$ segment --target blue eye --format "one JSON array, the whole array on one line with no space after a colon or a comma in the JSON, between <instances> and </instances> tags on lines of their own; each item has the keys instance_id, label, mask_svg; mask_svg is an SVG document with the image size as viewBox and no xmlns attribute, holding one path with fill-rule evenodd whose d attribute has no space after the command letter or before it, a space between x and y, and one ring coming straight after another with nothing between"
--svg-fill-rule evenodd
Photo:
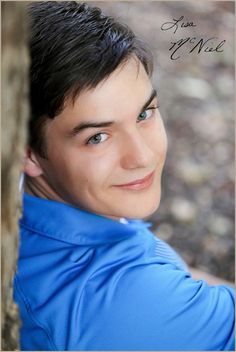
<instances>
[{"instance_id":1,"label":"blue eye","mask_svg":"<svg viewBox=\"0 0 236 352\"><path fill-rule=\"evenodd\" d=\"M148 120L151 116L152 118L153 112L154 109L155 111L156 107L155 107L151 108L145 110L139 115L137 120L139 121L137 122Z\"/></svg>"},{"instance_id":2,"label":"blue eye","mask_svg":"<svg viewBox=\"0 0 236 352\"><path fill-rule=\"evenodd\" d=\"M95 135L90 138L89 139L86 144L92 144L94 145L99 144L105 141L105 139L106 141L108 137L106 133L99 133Z\"/></svg>"}]
</instances>

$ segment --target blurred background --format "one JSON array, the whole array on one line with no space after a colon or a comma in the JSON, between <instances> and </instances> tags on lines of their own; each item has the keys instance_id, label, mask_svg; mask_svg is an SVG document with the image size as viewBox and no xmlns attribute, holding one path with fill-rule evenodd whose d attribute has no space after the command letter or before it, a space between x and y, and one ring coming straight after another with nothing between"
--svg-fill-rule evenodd
<instances>
[{"instance_id":1,"label":"blurred background","mask_svg":"<svg viewBox=\"0 0 236 352\"><path fill-rule=\"evenodd\" d=\"M126 23L146 42L153 51L155 64L152 84L157 87L160 109L167 131L169 147L162 182L162 198L159 210L148 219L153 223L152 230L176 249L190 266L195 267L230 281L234 280L234 160L234 10L234 2L222 1L107 1L90 3L101 8L107 13L119 19L122 23ZM188 37L196 37L197 41L214 37L215 46L223 40L226 40L221 52L202 52L198 54L196 50L190 54L191 44L187 44L177 52L179 60L170 60L170 49L171 42ZM195 27L179 27L175 34L173 29L165 31L161 30L162 24L179 18L184 15L184 22L194 22Z\"/></svg>"}]
</instances>

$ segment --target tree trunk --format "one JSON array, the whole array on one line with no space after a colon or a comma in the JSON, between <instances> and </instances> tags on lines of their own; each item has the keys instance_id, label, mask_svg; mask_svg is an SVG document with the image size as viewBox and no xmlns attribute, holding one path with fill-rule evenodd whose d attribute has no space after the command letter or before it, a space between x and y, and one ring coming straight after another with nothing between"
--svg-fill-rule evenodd
<instances>
[{"instance_id":1,"label":"tree trunk","mask_svg":"<svg viewBox=\"0 0 236 352\"><path fill-rule=\"evenodd\" d=\"M21 197L18 188L19 179L21 168L21 162L24 150L26 139L27 124L29 112L28 103L28 73L29 61L27 39L27 33L26 2L1 2L2 32L2 124L2 172L1 176L2 184L2 263L1 267L2 271L2 350L14 350L18 348L18 339L19 319L17 306L13 303L12 292L12 281L14 273L16 269L16 262L18 251L18 220L20 213Z\"/></svg>"}]
</instances>

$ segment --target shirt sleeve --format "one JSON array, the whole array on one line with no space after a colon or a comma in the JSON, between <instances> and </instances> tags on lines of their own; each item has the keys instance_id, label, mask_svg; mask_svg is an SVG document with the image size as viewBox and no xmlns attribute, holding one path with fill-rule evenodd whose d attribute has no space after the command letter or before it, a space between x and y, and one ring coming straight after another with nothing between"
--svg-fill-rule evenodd
<instances>
[{"instance_id":1,"label":"shirt sleeve","mask_svg":"<svg viewBox=\"0 0 236 352\"><path fill-rule=\"evenodd\" d=\"M234 350L234 289L226 286L209 286L204 280L196 281L192 279L189 273L178 269L174 265L168 264L162 265L143 265L130 268L112 287L106 286L105 300L103 300L103 307L100 311L97 320L103 329L92 329L94 334L92 340L96 340L97 349L141 350ZM87 348L93 347L88 343Z\"/></svg>"}]
</instances>

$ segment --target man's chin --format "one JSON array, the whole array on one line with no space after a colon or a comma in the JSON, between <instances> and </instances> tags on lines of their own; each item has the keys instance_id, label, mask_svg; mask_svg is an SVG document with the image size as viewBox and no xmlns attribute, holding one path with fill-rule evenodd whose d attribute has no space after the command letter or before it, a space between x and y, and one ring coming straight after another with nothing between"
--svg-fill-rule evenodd
<instances>
[{"instance_id":1,"label":"man's chin","mask_svg":"<svg viewBox=\"0 0 236 352\"><path fill-rule=\"evenodd\" d=\"M141 205L137 207L136 205L132 206L129 206L125 205L120 209L114 212L115 213L110 215L112 215L116 218L136 219L144 219L150 216L159 208L160 200L158 199L155 203L151 204L141 204Z\"/></svg>"},{"instance_id":2,"label":"man's chin","mask_svg":"<svg viewBox=\"0 0 236 352\"><path fill-rule=\"evenodd\" d=\"M154 206L150 208L142 209L133 212L131 211L128 217L127 215L126 218L135 219L144 219L149 217L154 213L156 212L159 207L159 203Z\"/></svg>"}]
</instances>

